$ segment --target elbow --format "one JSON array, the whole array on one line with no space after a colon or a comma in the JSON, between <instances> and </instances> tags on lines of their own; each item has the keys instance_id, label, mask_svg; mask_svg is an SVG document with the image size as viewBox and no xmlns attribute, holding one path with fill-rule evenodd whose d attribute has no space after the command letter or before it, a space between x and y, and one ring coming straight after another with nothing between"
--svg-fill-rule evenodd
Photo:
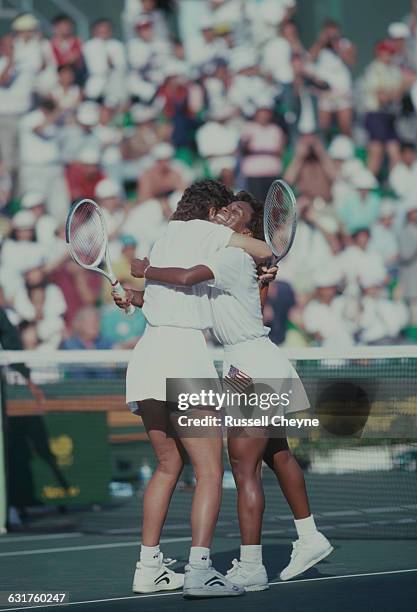
<instances>
[{"instance_id":1,"label":"elbow","mask_svg":"<svg viewBox=\"0 0 417 612\"><path fill-rule=\"evenodd\" d=\"M195 281L193 273L189 271L183 273L180 279L180 285L189 287L194 285Z\"/></svg>"}]
</instances>

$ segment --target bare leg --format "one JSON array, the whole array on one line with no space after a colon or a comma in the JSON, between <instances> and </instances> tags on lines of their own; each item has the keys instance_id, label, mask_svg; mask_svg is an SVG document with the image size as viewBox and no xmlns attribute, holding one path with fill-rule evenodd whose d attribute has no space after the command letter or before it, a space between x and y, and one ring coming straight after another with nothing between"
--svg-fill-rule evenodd
<instances>
[{"instance_id":1,"label":"bare leg","mask_svg":"<svg viewBox=\"0 0 417 612\"><path fill-rule=\"evenodd\" d=\"M141 416L157 459L158 463L157 467L151 478L145 491L143 505L142 543L149 547L158 545L172 495L183 467L182 451L180 443L171 427L168 410L165 403L154 400L141 401Z\"/></svg>"},{"instance_id":2,"label":"bare leg","mask_svg":"<svg viewBox=\"0 0 417 612\"><path fill-rule=\"evenodd\" d=\"M340 130L342 134L349 136L351 135L352 117L352 108L346 108L341 110L337 111L337 121L339 125Z\"/></svg>"},{"instance_id":3,"label":"bare leg","mask_svg":"<svg viewBox=\"0 0 417 612\"><path fill-rule=\"evenodd\" d=\"M246 437L228 436L228 447L229 457L237 489L238 496L237 505L242 545L258 545L261 541L262 522L265 504L261 475L262 458L268 441L268 437Z\"/></svg>"},{"instance_id":4,"label":"bare leg","mask_svg":"<svg viewBox=\"0 0 417 612\"><path fill-rule=\"evenodd\" d=\"M181 441L190 458L193 467L196 480L196 485L193 498L191 517L192 539L192 546L210 548L221 505L223 468L222 459L222 436L220 428L209 428L204 436L203 428L199 428L200 438L182 437ZM206 414L212 415L214 413L198 410L198 416L202 417Z\"/></svg>"},{"instance_id":5,"label":"bare leg","mask_svg":"<svg viewBox=\"0 0 417 612\"><path fill-rule=\"evenodd\" d=\"M267 465L275 474L285 497L296 520L306 518L311 515L303 473L297 461L289 449L286 438L270 438L267 445L263 458Z\"/></svg>"},{"instance_id":6,"label":"bare leg","mask_svg":"<svg viewBox=\"0 0 417 612\"><path fill-rule=\"evenodd\" d=\"M400 160L400 150L399 143L396 141L391 141L387 143L386 148L389 160L389 165L390 169L392 169L394 165L398 163Z\"/></svg>"},{"instance_id":7,"label":"bare leg","mask_svg":"<svg viewBox=\"0 0 417 612\"><path fill-rule=\"evenodd\" d=\"M319 123L321 130L325 132L330 128L333 116L333 113L322 109L320 109L319 112Z\"/></svg>"},{"instance_id":8,"label":"bare leg","mask_svg":"<svg viewBox=\"0 0 417 612\"><path fill-rule=\"evenodd\" d=\"M377 175L381 167L383 161L384 155L384 145L380 142L375 141L371 141L368 146L368 157L367 164L370 171L375 175Z\"/></svg>"}]
</instances>

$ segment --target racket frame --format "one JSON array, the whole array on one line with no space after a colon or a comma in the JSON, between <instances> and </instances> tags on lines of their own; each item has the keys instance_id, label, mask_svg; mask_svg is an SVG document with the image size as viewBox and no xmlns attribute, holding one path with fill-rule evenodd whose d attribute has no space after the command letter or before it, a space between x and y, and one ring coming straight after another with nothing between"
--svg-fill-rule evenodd
<instances>
[{"instance_id":1,"label":"racket frame","mask_svg":"<svg viewBox=\"0 0 417 612\"><path fill-rule=\"evenodd\" d=\"M283 253L278 254L269 236L268 227L268 211L266 205L264 209L263 225L265 240L266 242L273 252L273 256L271 260L272 265L276 265L280 261L288 254L293 244L295 237L297 226L297 216L296 199L292 189L283 179L276 179L271 185L268 191L268 193L265 199L265 204L268 200L269 194L273 187L279 184L280 186L289 196L293 206L293 219L291 231L288 243L286 248Z\"/></svg>"},{"instance_id":2,"label":"racket frame","mask_svg":"<svg viewBox=\"0 0 417 612\"><path fill-rule=\"evenodd\" d=\"M72 259L81 267L86 270L96 272L104 276L111 284L113 292L117 294L120 298L125 298L126 292L115 275L112 268L109 252L108 234L107 227L103 213L100 207L94 200L88 198L84 198L74 202L68 214L65 227L65 236ZM105 238L99 254L96 260L91 264L86 264L79 259L72 246L71 235L71 222L76 210L86 203L93 205L100 219L104 232ZM135 312L135 308L132 303L125 311L130 317ZM99 267L104 263L106 269Z\"/></svg>"}]
</instances>

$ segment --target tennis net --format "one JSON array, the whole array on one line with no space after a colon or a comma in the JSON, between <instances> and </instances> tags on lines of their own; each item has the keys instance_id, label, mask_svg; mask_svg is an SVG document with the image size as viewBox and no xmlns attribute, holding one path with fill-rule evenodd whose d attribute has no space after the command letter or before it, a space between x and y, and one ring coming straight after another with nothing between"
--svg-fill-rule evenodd
<instances>
[{"instance_id":1,"label":"tennis net","mask_svg":"<svg viewBox=\"0 0 417 612\"><path fill-rule=\"evenodd\" d=\"M155 466L154 458L141 421L127 410L124 401L124 380L129 351L4 352L0 354L5 424L9 518L15 527L44 531L70 529L88 532L115 534L139 532L138 501ZM314 406L328 406L328 389L358 394L367 411L354 418L354 428L335 429L327 409L324 425L307 435L290 438L290 445L305 473L312 509L319 527L332 537L363 538L417 538L417 347L355 347L342 354L319 348L285 350L301 377ZM271 473L264 467L264 479L267 501L264 529L266 537L293 537L292 517ZM179 494L174 497L167 524L168 533L189 535L188 520L193 477L187 465ZM235 493L230 476L226 471L223 506L218 529L225 536L238 534L235 507ZM42 388L45 398L39 406L20 373L15 366L24 362L30 369L33 382ZM222 363L222 351L213 351L213 359L220 372Z\"/></svg>"}]
</instances>

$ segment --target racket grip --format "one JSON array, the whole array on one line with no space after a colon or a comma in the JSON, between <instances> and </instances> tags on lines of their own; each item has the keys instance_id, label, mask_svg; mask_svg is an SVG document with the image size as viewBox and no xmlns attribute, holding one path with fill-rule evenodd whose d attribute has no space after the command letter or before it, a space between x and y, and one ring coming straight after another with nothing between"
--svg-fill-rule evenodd
<instances>
[{"instance_id":1,"label":"racket grip","mask_svg":"<svg viewBox=\"0 0 417 612\"><path fill-rule=\"evenodd\" d=\"M112 291L122 298L126 298L126 292L118 280L112 287L113 287ZM126 315L130 316L134 314L135 310L135 306L131 303L125 310Z\"/></svg>"}]
</instances>

